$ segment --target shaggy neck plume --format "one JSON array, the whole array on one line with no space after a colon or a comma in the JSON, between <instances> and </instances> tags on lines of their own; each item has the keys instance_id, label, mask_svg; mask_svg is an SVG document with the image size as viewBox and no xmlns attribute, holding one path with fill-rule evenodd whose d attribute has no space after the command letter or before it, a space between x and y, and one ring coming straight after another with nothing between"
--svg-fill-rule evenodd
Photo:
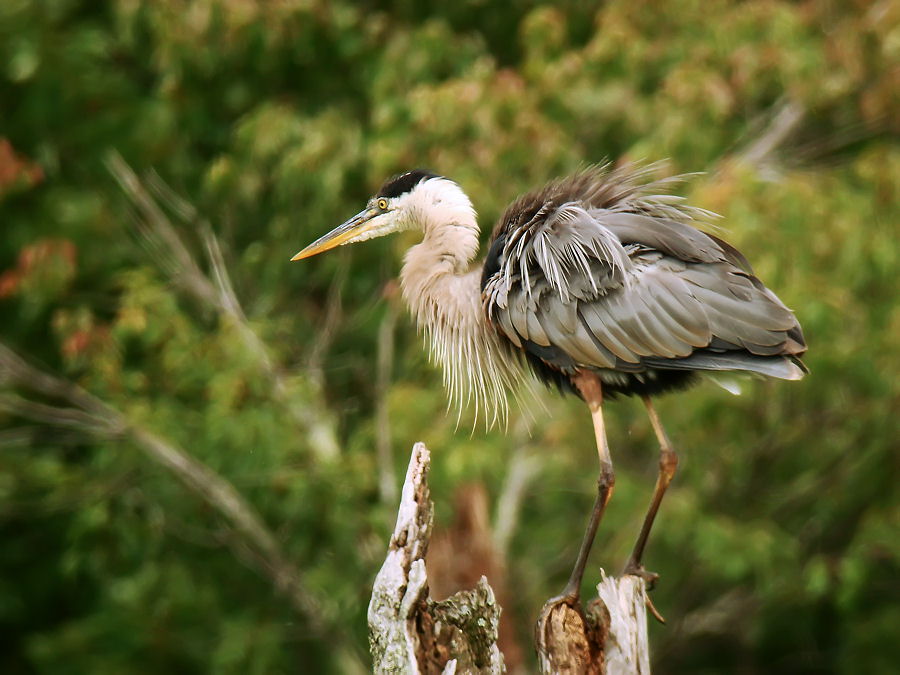
<instances>
[{"instance_id":1,"label":"shaggy neck plume","mask_svg":"<svg viewBox=\"0 0 900 675\"><path fill-rule=\"evenodd\" d=\"M480 270L468 268L478 249L478 227L474 211L468 199L456 185L443 178L421 183L417 191L433 183L447 183L417 195L417 206L413 211L414 223L424 231L423 241L407 251L400 276L403 296L418 326L423 328L429 345L431 358L441 365L451 404L461 408L474 400L476 410L483 410L490 424L507 416L506 388L513 386L517 364L500 343L496 334L489 326L483 314L480 287Z\"/></svg>"}]
</instances>

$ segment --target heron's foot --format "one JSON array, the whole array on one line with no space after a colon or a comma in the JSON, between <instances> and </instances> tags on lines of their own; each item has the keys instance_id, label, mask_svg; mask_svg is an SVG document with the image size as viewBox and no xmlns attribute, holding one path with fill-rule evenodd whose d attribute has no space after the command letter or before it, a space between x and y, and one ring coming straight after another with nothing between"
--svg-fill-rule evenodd
<instances>
[{"instance_id":1,"label":"heron's foot","mask_svg":"<svg viewBox=\"0 0 900 675\"><path fill-rule=\"evenodd\" d=\"M647 591L653 590L655 584L659 577L657 573L646 570L640 563L636 563L630 559L623 571L623 575L630 575L637 576L643 579L646 585ZM653 617L662 624L666 623L664 618L655 607L648 595L646 598L646 607Z\"/></svg>"},{"instance_id":2,"label":"heron's foot","mask_svg":"<svg viewBox=\"0 0 900 675\"><path fill-rule=\"evenodd\" d=\"M581 604L579 591L567 586L563 593L546 601L541 610L536 625L536 635L544 636L559 629L560 625L585 622L585 615Z\"/></svg>"},{"instance_id":3,"label":"heron's foot","mask_svg":"<svg viewBox=\"0 0 900 675\"><path fill-rule=\"evenodd\" d=\"M632 560L629 560L624 567L622 574L637 576L643 579L646 585L647 590L650 591L654 589L656 583L659 578L659 574L646 570L643 565Z\"/></svg>"},{"instance_id":4,"label":"heron's foot","mask_svg":"<svg viewBox=\"0 0 900 675\"><path fill-rule=\"evenodd\" d=\"M666 624L666 620L655 607L652 601L648 595L645 599L645 605L647 609L654 618L660 623L664 625Z\"/></svg>"},{"instance_id":5,"label":"heron's foot","mask_svg":"<svg viewBox=\"0 0 900 675\"><path fill-rule=\"evenodd\" d=\"M591 611L586 614L582 607L578 592L571 592L567 589L560 595L552 598L545 603L535 626L535 646L542 663L550 664L554 672L576 672L598 674L602 672L604 628Z\"/></svg>"},{"instance_id":6,"label":"heron's foot","mask_svg":"<svg viewBox=\"0 0 900 675\"><path fill-rule=\"evenodd\" d=\"M538 620L539 624L544 622L547 617L556 610L567 607L578 612L582 611L580 599L580 594L576 591L570 591L567 587L562 594L550 598L543 606Z\"/></svg>"}]
</instances>

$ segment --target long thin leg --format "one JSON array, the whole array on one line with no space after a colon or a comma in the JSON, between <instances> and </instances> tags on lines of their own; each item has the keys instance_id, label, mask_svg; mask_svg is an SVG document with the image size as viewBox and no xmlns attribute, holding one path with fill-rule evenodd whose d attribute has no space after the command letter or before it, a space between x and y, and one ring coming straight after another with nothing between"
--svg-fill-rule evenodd
<instances>
[{"instance_id":1,"label":"long thin leg","mask_svg":"<svg viewBox=\"0 0 900 675\"><path fill-rule=\"evenodd\" d=\"M591 410L600 464L597 495L586 532L583 539L574 568L562 594L545 602L535 627L535 646L543 665L566 665L566 668L554 668L554 671L596 673L603 672L603 634L598 622L589 620L581 606L580 599L580 586L594 538L600 521L613 492L615 479L606 437L602 411L602 392L600 379L595 374L582 372L572 377L572 384L576 386Z\"/></svg>"},{"instance_id":2,"label":"long thin leg","mask_svg":"<svg viewBox=\"0 0 900 675\"><path fill-rule=\"evenodd\" d=\"M573 570L562 594L563 598L574 600L579 596L581 583L593 542L601 519L614 490L615 478L606 436L602 410L602 390L599 377L591 373L580 373L573 377L573 382L583 396L591 411L600 465L600 472L598 480L598 491L587 528Z\"/></svg>"},{"instance_id":3,"label":"long thin leg","mask_svg":"<svg viewBox=\"0 0 900 675\"><path fill-rule=\"evenodd\" d=\"M643 397L649 417L660 446L659 471L655 488L651 502L633 550L623 570L623 574L634 574L642 577L651 585L656 579L657 575L645 571L641 563L643 553L654 521L666 490L676 471L678 460L652 403L648 396Z\"/></svg>"}]
</instances>

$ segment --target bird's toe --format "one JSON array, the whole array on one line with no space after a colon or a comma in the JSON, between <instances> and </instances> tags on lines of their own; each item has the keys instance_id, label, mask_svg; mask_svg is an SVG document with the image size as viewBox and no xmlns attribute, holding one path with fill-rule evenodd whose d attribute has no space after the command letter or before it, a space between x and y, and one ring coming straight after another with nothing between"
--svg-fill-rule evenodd
<instances>
[{"instance_id":1,"label":"bird's toe","mask_svg":"<svg viewBox=\"0 0 900 675\"><path fill-rule=\"evenodd\" d=\"M562 594L553 597L547 600L541 611L541 616L549 615L554 609L558 609L562 606L567 606L574 609L580 609L581 605L580 598L578 593L564 591Z\"/></svg>"},{"instance_id":2,"label":"bird's toe","mask_svg":"<svg viewBox=\"0 0 900 675\"><path fill-rule=\"evenodd\" d=\"M646 585L648 591L653 590L657 581L659 578L659 574L645 569L641 564L630 561L623 570L623 575L630 575L637 576L643 579Z\"/></svg>"}]
</instances>

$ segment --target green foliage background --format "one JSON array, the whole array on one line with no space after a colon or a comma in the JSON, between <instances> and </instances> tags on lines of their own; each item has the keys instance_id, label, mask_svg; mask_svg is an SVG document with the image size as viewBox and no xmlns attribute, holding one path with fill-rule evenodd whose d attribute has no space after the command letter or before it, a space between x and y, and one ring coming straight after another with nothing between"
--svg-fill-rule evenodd
<instances>
[{"instance_id":1,"label":"green foliage background","mask_svg":"<svg viewBox=\"0 0 900 675\"><path fill-rule=\"evenodd\" d=\"M1 339L40 366L74 380L139 424L183 448L231 481L263 517L319 602L334 639L325 639L278 593L220 516L126 440L110 441L33 424L12 413L0 413L0 666L4 673L339 672L366 650L365 613L371 582L381 562L396 504L379 497L375 410L387 406L399 481L411 443L423 439L433 451L432 487L440 523L450 522L455 486L481 480L497 500L516 452L539 458L541 474L529 484L508 554L513 603L505 609L525 646L538 609L565 581L592 498L595 459L590 425L580 402L548 396L530 431L516 413L508 432L457 426L409 320L400 314L389 388L377 383L378 332L390 331L394 300L384 297L410 239L395 236L290 265L291 254L356 211L387 174L424 165L459 181L479 209L484 231L519 192L591 161L671 158L671 172L706 171L685 187L692 203L721 213L726 236L800 317L808 337L810 376L800 383L752 383L740 399L708 386L662 399L658 408L683 458L651 542L646 564L663 575L653 598L671 624L651 629L656 673L891 673L900 658L898 452L900 325L896 283L900 204L900 4L888 2L675 0L671 2L455 2L436 10L417 2L177 0L4 0L0 8L0 308ZM267 345L287 388L280 398L231 319L188 297L133 234L134 210L104 163L115 149L142 176L152 169L202 215L174 219L203 266L202 220L216 232L249 324ZM599 536L591 569L618 569L629 550L655 479L656 447L640 405L626 400L607 409L618 489ZM745 155L786 104L803 111L802 121L762 162ZM290 407L305 410L339 442L338 457L316 452L308 424L289 415Z\"/></svg>"}]
</instances>

